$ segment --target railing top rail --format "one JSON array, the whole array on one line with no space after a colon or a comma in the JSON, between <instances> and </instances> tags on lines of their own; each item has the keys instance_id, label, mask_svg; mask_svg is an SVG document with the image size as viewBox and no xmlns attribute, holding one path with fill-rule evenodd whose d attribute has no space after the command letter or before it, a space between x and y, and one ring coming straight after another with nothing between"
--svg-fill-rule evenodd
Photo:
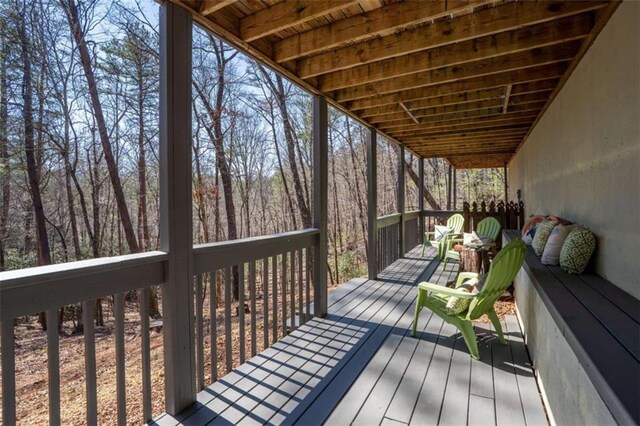
<instances>
[{"instance_id":1,"label":"railing top rail","mask_svg":"<svg viewBox=\"0 0 640 426\"><path fill-rule=\"evenodd\" d=\"M415 210L413 211L409 211L404 213L404 220L406 221L417 218L420 216L420 212L419 210Z\"/></svg>"},{"instance_id":2,"label":"railing top rail","mask_svg":"<svg viewBox=\"0 0 640 426\"><path fill-rule=\"evenodd\" d=\"M193 250L194 260L194 273L198 274L212 271L227 266L232 266L274 255L311 246L320 233L319 229L310 228L301 230L269 235L212 243L196 245Z\"/></svg>"},{"instance_id":3,"label":"railing top rail","mask_svg":"<svg viewBox=\"0 0 640 426\"><path fill-rule=\"evenodd\" d=\"M168 257L168 253L161 251L152 251L148 252L84 260L51 265L34 267L2 272L0 272L0 291L11 289L18 287L67 279L76 279L80 277L138 266L153 263L164 262Z\"/></svg>"},{"instance_id":4,"label":"railing top rail","mask_svg":"<svg viewBox=\"0 0 640 426\"><path fill-rule=\"evenodd\" d=\"M194 245L194 255L197 255L211 251L225 250L233 247L251 245L268 245L274 242L278 242L311 236L319 234L319 229L315 228L306 229L275 234L238 239L211 243L200 244Z\"/></svg>"},{"instance_id":5,"label":"railing top rail","mask_svg":"<svg viewBox=\"0 0 640 426\"><path fill-rule=\"evenodd\" d=\"M2 294L0 301L0 321L10 320L20 316L57 308L149 286L163 283L165 279L165 262L168 256L165 252L155 251L107 258L102 258L5 272L0 275L0 290Z\"/></svg>"},{"instance_id":6,"label":"railing top rail","mask_svg":"<svg viewBox=\"0 0 640 426\"><path fill-rule=\"evenodd\" d=\"M439 217L450 216L454 214L463 214L463 210L423 210L422 215L426 217Z\"/></svg>"},{"instance_id":7,"label":"railing top rail","mask_svg":"<svg viewBox=\"0 0 640 426\"><path fill-rule=\"evenodd\" d=\"M377 218L377 224L378 228L382 228L393 224L399 223L402 215L399 213L395 213L386 215Z\"/></svg>"}]
</instances>

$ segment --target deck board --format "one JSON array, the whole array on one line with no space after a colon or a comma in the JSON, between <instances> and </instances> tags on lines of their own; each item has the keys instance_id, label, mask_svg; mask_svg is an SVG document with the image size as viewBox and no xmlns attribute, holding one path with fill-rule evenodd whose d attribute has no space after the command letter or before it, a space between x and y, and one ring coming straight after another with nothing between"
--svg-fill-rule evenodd
<instances>
[{"instance_id":1,"label":"deck board","mask_svg":"<svg viewBox=\"0 0 640 426\"><path fill-rule=\"evenodd\" d=\"M383 271L376 280L352 280L329 295L329 315L322 319L313 319L198 394L198 403L176 416L162 415L154 423L160 425L251 424L380 424L391 425L414 424L494 424L519 423L538 424L548 423L539 397L528 356L515 318L507 318L503 326L509 339L509 346L501 346L492 334L489 324L478 323L480 361L472 360L464 343L456 329L424 308L420 316L417 338L411 337L416 281L426 280L443 285L455 278L454 267L446 272L434 258L436 250L430 249L420 258L418 248Z\"/></svg>"}]
</instances>

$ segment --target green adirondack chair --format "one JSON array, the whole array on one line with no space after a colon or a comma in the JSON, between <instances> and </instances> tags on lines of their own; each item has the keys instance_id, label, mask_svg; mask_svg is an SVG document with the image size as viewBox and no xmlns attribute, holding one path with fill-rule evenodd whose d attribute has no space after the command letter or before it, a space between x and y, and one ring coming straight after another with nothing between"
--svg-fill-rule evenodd
<instances>
[{"instance_id":1,"label":"green adirondack chair","mask_svg":"<svg viewBox=\"0 0 640 426\"><path fill-rule=\"evenodd\" d=\"M476 231L479 236L488 237L494 242L500 234L501 228L500 222L494 217L486 217L477 224ZM449 259L460 260L460 253L452 249L454 246L463 242L463 239L459 238L453 238L447 240L446 246L443 250L444 258L444 263L443 268L446 270L447 263Z\"/></svg>"},{"instance_id":2,"label":"green adirondack chair","mask_svg":"<svg viewBox=\"0 0 640 426\"><path fill-rule=\"evenodd\" d=\"M424 282L418 283L418 293L412 329L412 334L415 338L419 315L422 308L427 307L446 321L456 326L461 333L472 357L479 360L479 355L475 333L472 321L483 315L487 314L495 328L501 343L506 344L499 320L494 309L494 303L508 287L523 264L526 252L526 246L522 240L514 240L502 249L492 261L484 284L479 293L473 294L461 289L456 289L464 282L477 276L479 274L464 272L459 274L455 289L448 288L440 285ZM446 313L445 309L448 299L453 296L471 299L469 308L460 314L453 316Z\"/></svg>"},{"instance_id":3,"label":"green adirondack chair","mask_svg":"<svg viewBox=\"0 0 640 426\"><path fill-rule=\"evenodd\" d=\"M421 256L424 256L425 247L430 246L438 248L438 259L442 259L444 252L444 250L447 246L446 241L452 238L459 237L461 234L464 222L464 217L460 214L454 214L448 218L446 226L451 229L450 233L440 240L435 240L435 231L429 231L424 233L424 237Z\"/></svg>"}]
</instances>

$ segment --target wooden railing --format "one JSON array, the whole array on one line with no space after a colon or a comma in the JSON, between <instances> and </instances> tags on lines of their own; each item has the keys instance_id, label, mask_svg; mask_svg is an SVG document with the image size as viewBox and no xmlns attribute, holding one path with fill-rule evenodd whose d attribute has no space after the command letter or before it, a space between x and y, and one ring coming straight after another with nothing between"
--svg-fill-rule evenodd
<instances>
[{"instance_id":1,"label":"wooden railing","mask_svg":"<svg viewBox=\"0 0 640 426\"><path fill-rule=\"evenodd\" d=\"M386 268L392 263L421 242L419 227L420 211L413 211L402 214L396 213L383 216L377 218L377 230L378 234L376 251L378 272L380 272ZM402 252L400 249L403 243ZM403 232L403 238L400 237Z\"/></svg>"},{"instance_id":2,"label":"wooden railing","mask_svg":"<svg viewBox=\"0 0 640 426\"><path fill-rule=\"evenodd\" d=\"M97 424L98 418L96 371L96 354L94 322L94 300L113 296L116 383L118 423L125 424L127 413L127 387L125 383L125 293L137 292L140 301L139 306L141 349L140 369L142 376L143 421L152 419L152 392L164 392L164 389L152 389L150 376L149 295L150 288L163 282L167 254L163 252L150 252L139 254L89 260L0 273L0 316L2 332L2 400L3 424L10 425L16 423L16 403L15 320L20 317L39 312L46 312L47 336L46 342L48 387L49 424L61 424L59 339L60 307L82 304L85 378L86 420L87 424Z\"/></svg>"},{"instance_id":3,"label":"wooden railing","mask_svg":"<svg viewBox=\"0 0 640 426\"><path fill-rule=\"evenodd\" d=\"M471 203L463 202L463 209L462 213L465 219L464 226L465 232L471 232L476 226L479 221L489 216L497 218L500 222L502 229L522 229L525 220L524 205L523 201L517 202L510 202L506 204L502 201L496 203L492 201L488 203L482 201L479 203L475 202Z\"/></svg>"},{"instance_id":4,"label":"wooden railing","mask_svg":"<svg viewBox=\"0 0 640 426\"><path fill-rule=\"evenodd\" d=\"M105 365L104 354L100 353L100 369L115 366L117 404L115 410L118 424L149 421L165 410L153 412L152 401L162 401L166 397L164 385L152 386L150 328L168 330L169 316L150 322L149 312L150 289L164 282L168 253L158 251L110 258L104 258L0 273L0 314L2 337L2 423L8 425L17 423L16 400L16 319L36 313L46 312L47 326L46 339L49 424L61 424L61 397L59 312L62 307L82 305L84 351L86 424L98 424L98 412L105 412L104 407L98 407L98 384L96 366L96 332L94 324L95 299L113 300L115 359L108 359L109 366ZM200 390L217 380L220 376L274 343L312 317L313 288L311 284L313 251L319 237L319 229L307 229L288 233L201 245L193 247L194 294L193 309L183 309L195 313L194 323L195 384ZM141 346L139 364L131 367L131 331L134 327ZM141 395L134 395L139 389L130 385L131 370L141 375ZM137 294L137 316L132 318L132 296ZM142 413L133 411L132 400L141 401ZM154 356L159 368L164 368L162 356ZM127 350L125 354L125 324L127 328ZM234 297L234 283L237 289L237 301ZM154 289L161 299L162 290Z\"/></svg>"},{"instance_id":5,"label":"wooden railing","mask_svg":"<svg viewBox=\"0 0 640 426\"><path fill-rule=\"evenodd\" d=\"M245 362L248 352L252 357L304 323L312 316L311 307L313 296L311 277L312 249L320 233L316 228L282 234L194 246L194 260L196 307L196 351L197 383L200 390L217 380L220 375ZM233 284L237 285L238 301L233 301ZM204 303L207 286L209 291L208 303ZM218 330L218 321L221 321L222 330ZM210 373L205 379L205 370Z\"/></svg>"}]
</instances>

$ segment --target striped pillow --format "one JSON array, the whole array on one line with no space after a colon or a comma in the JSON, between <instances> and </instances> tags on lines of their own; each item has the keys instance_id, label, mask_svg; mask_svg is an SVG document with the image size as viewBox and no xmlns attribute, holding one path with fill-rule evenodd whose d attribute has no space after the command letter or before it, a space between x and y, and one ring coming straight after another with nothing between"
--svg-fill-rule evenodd
<instances>
[{"instance_id":1,"label":"striped pillow","mask_svg":"<svg viewBox=\"0 0 640 426\"><path fill-rule=\"evenodd\" d=\"M553 229L557 224L558 222L554 220L550 219L545 219L537 228L532 242L532 246L536 255L539 257L543 254L545 246L550 235Z\"/></svg>"}]
</instances>

